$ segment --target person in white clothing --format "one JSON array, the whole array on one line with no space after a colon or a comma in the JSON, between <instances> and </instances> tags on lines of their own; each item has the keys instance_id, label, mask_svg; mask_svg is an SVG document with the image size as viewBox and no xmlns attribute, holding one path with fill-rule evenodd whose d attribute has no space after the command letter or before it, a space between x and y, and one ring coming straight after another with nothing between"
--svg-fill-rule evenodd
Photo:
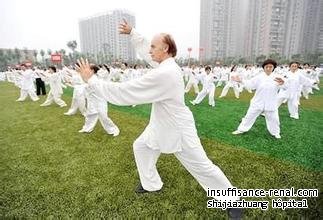
<instances>
[{"instance_id":1,"label":"person in white clothing","mask_svg":"<svg viewBox=\"0 0 323 220\"><path fill-rule=\"evenodd\" d=\"M195 105L200 103L204 99L206 95L209 95L209 105L213 107L215 106L214 93L215 95L215 83L217 80L217 78L215 74L211 73L211 69L212 70L210 66L206 66L205 69L206 74L207 74L203 82L203 86L202 90L198 93L197 97L192 101L191 100L191 104Z\"/></svg>"},{"instance_id":2,"label":"person in white clothing","mask_svg":"<svg viewBox=\"0 0 323 220\"><path fill-rule=\"evenodd\" d=\"M47 73L40 73L45 77L45 81L49 82L50 90L44 103L43 103L39 106L48 106L52 104L54 102L61 107L63 107L67 106L65 102L61 99L61 96L63 93L61 78L60 74L56 71L56 67L54 66L50 66Z\"/></svg>"},{"instance_id":3,"label":"person in white clothing","mask_svg":"<svg viewBox=\"0 0 323 220\"><path fill-rule=\"evenodd\" d=\"M85 86L85 94L87 102L87 109L85 115L85 123L83 127L79 132L82 133L88 133L92 132L96 125L98 120L99 120L101 124L104 129L108 134L112 134L114 136L118 136L120 132L119 128L115 125L113 121L107 116L108 110L108 102L99 96L97 96L93 90L87 86L86 88ZM97 74L97 73L99 69L96 65L91 65L91 67L90 68L93 74ZM104 81L106 80L100 79L100 81Z\"/></svg>"},{"instance_id":4,"label":"person in white clothing","mask_svg":"<svg viewBox=\"0 0 323 220\"><path fill-rule=\"evenodd\" d=\"M21 67L22 72L21 73L17 71L17 73L21 75L20 93L20 97L15 101L21 101L19 102L25 101L26 97L27 98L28 94L33 101L38 101L39 99L36 94L35 92L34 77L35 76L33 71L30 69L24 64L22 64Z\"/></svg>"},{"instance_id":5,"label":"person in white clothing","mask_svg":"<svg viewBox=\"0 0 323 220\"><path fill-rule=\"evenodd\" d=\"M311 86L315 83L303 75L301 70L299 70L299 63L297 62L291 62L290 65L290 69L287 73L285 78L287 90L281 90L279 93L278 107L279 106L284 102L287 101L288 110L290 114L290 117L294 119L299 119L298 107L300 103L301 90L303 86Z\"/></svg>"},{"instance_id":6,"label":"person in white clothing","mask_svg":"<svg viewBox=\"0 0 323 220\"><path fill-rule=\"evenodd\" d=\"M158 34L152 39L151 44L134 30L125 20L119 27L120 33L125 34L130 34L131 40L137 51L145 61L156 67L140 78L122 83L106 82L99 81L96 76L91 73L89 63L83 60L79 61L80 65L80 72L83 79L94 90L95 94L116 105L132 105L137 104L152 103L152 109L149 123L142 134L135 140L133 147L135 159L139 174L140 182L136 190L137 193L144 193L158 191L162 189L163 183L156 168L157 161L161 153L174 154L177 158L199 183L205 190L209 189L225 189L233 187L230 182L218 166L215 165L207 156L202 146L196 130L193 114L185 104L184 99L184 83L180 67L176 63L174 58L177 52L176 45L172 37L168 34ZM240 197L232 196L216 196L215 199L236 201ZM242 209L233 209L229 211L229 215L236 215L241 218L242 213Z\"/></svg>"},{"instance_id":7,"label":"person in white clothing","mask_svg":"<svg viewBox=\"0 0 323 220\"><path fill-rule=\"evenodd\" d=\"M64 78L65 82L65 84L71 86L69 87L73 87L73 93L71 105L69 110L63 114L69 116L74 115L76 114L78 109L80 111L82 115L85 115L86 108L85 91L85 84L79 74L74 70L69 69L66 67L64 67L63 70L66 73Z\"/></svg>"},{"instance_id":8,"label":"person in white clothing","mask_svg":"<svg viewBox=\"0 0 323 220\"><path fill-rule=\"evenodd\" d=\"M228 82L224 87L219 97L220 98L222 98L226 96L230 88L233 88L234 94L237 99L239 99L240 92L239 83L235 81L232 80L232 77L234 77L238 75L237 68L238 68L235 64L231 69L229 76L229 80Z\"/></svg>"},{"instance_id":9,"label":"person in white clothing","mask_svg":"<svg viewBox=\"0 0 323 220\"><path fill-rule=\"evenodd\" d=\"M187 84L186 85L185 89L185 93L188 93L191 89L193 86L194 90L194 91L197 95L199 92L197 74L198 74L198 70L195 65L194 66L193 64L189 70L188 75L189 73L189 79Z\"/></svg>"},{"instance_id":10,"label":"person in white clothing","mask_svg":"<svg viewBox=\"0 0 323 220\"><path fill-rule=\"evenodd\" d=\"M280 126L277 101L278 101L278 91L280 87L284 82L282 78L279 75L272 73L277 66L277 63L273 60L269 59L264 61L263 66L264 72L260 74L249 80L241 80L239 76L233 76L232 80L239 82L242 82L245 87L249 89L256 90L254 97L251 99L249 108L245 116L242 120L237 130L231 133L236 135L244 133L250 130L257 118L263 112L266 120L267 128L270 134L279 139L281 138L280 133Z\"/></svg>"}]
</instances>

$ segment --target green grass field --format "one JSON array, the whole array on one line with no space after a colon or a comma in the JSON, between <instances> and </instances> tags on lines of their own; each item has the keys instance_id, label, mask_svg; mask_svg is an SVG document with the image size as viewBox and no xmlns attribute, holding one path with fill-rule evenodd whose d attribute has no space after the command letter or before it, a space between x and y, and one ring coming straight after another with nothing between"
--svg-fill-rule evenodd
<instances>
[{"instance_id":1,"label":"green grass field","mask_svg":"<svg viewBox=\"0 0 323 220\"><path fill-rule=\"evenodd\" d=\"M148 122L150 106L120 107L109 105L109 115L122 131L116 139L106 134L99 123L91 134L81 134L77 132L82 127L84 118L79 114L71 117L62 115L68 108L60 108L54 105L49 107L39 107L46 97L36 102L28 101L20 103L14 101L19 95L19 90L12 84L0 82L0 217L39 218L135 218L142 217L197 218L220 219L226 218L226 212L219 209L207 209L206 204L208 199L204 191L190 174L183 168L173 155L161 155L157 165L165 186L161 192L147 195L136 195L134 190L139 180L132 150L132 143L143 130ZM199 106L188 105L194 114L199 135L209 158L220 167L237 188L260 188L264 189L277 188L314 188L320 190L320 198L308 198L308 209L271 209L264 211L257 209L245 209L245 219L274 218L322 219L323 146L322 142L323 120L323 94L321 90L307 100L301 100L300 120L293 120L288 117L288 112L285 105L280 109L281 131L282 140L277 140L271 137L265 127L264 118L259 117L250 132L240 136L234 136L230 133L236 129L241 119L247 111L251 95L244 92L239 100L234 99L231 93L225 98L217 101L216 109L209 107L206 100ZM66 89L63 98L69 105L71 100L71 89ZM187 97L187 102L193 98L191 93ZM216 90L217 97L221 90ZM262 198L269 201L273 198Z\"/></svg>"}]
</instances>

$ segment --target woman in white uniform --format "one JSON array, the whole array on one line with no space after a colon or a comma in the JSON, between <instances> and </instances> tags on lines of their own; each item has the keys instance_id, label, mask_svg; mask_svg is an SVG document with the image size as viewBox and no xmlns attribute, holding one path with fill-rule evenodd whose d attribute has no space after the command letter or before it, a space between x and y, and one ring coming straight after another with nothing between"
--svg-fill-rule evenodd
<instances>
[{"instance_id":1,"label":"woman in white uniform","mask_svg":"<svg viewBox=\"0 0 323 220\"><path fill-rule=\"evenodd\" d=\"M279 139L281 138L280 133L280 124L279 119L277 102L278 98L278 91L281 85L285 84L283 80L279 75L272 73L277 66L277 64L274 60L268 59L262 65L264 72L259 74L253 78L249 80L241 80L241 78L237 76L231 79L238 82L242 82L245 87L252 90L256 90L254 97L251 99L249 108L245 116L242 120L237 130L231 133L236 135L244 133L250 130L259 115L264 112L267 128L270 134Z\"/></svg>"},{"instance_id":2,"label":"woman in white uniform","mask_svg":"<svg viewBox=\"0 0 323 220\"><path fill-rule=\"evenodd\" d=\"M281 90L279 94L278 106L280 106L283 102L287 101L288 110L290 114L290 117L294 119L299 119L298 107L300 103L301 90L303 86L312 86L314 82L310 80L302 74L302 72L299 68L299 63L297 62L291 62L289 66L290 68L286 75L286 90Z\"/></svg>"},{"instance_id":3,"label":"woman in white uniform","mask_svg":"<svg viewBox=\"0 0 323 220\"><path fill-rule=\"evenodd\" d=\"M63 107L67 106L65 102L61 99L61 96L63 93L62 83L60 74L56 71L56 67L52 66L50 66L47 73L41 73L45 78L45 82L48 82L50 87L50 90L48 94L45 102L40 105L41 106L48 106L52 104L54 102L61 107Z\"/></svg>"},{"instance_id":4,"label":"woman in white uniform","mask_svg":"<svg viewBox=\"0 0 323 220\"><path fill-rule=\"evenodd\" d=\"M191 104L195 105L200 103L204 99L206 95L209 95L209 105L213 107L215 106L214 93L215 95L215 83L217 80L217 78L215 74L213 73L211 73L211 67L207 66L208 67L205 67L206 76L203 82L203 86L202 90L198 93L197 97L192 101L191 100Z\"/></svg>"},{"instance_id":5,"label":"woman in white uniform","mask_svg":"<svg viewBox=\"0 0 323 220\"><path fill-rule=\"evenodd\" d=\"M227 84L224 87L219 97L220 98L222 98L226 96L230 88L233 88L234 94L237 99L239 99L240 92L239 83L235 81L232 80L232 77L238 76L237 68L238 68L235 64L231 69L231 70L229 74L229 80Z\"/></svg>"},{"instance_id":6,"label":"woman in white uniform","mask_svg":"<svg viewBox=\"0 0 323 220\"><path fill-rule=\"evenodd\" d=\"M33 71L31 69L27 68L25 64L21 64L22 72L20 73L17 71L21 76L20 93L20 97L15 101L24 101L28 96L28 94L33 101L38 101L39 99L36 94L35 92L34 77L35 76Z\"/></svg>"},{"instance_id":7,"label":"woman in white uniform","mask_svg":"<svg viewBox=\"0 0 323 220\"><path fill-rule=\"evenodd\" d=\"M85 84L80 76L75 70L71 70L66 67L62 70L66 72L65 77L66 84L72 87L73 87L73 93L72 100L70 108L67 112L64 113L64 115L72 115L76 114L78 109L80 111L82 115L85 115L86 107L85 92L85 88L86 84Z\"/></svg>"},{"instance_id":8,"label":"woman in white uniform","mask_svg":"<svg viewBox=\"0 0 323 220\"><path fill-rule=\"evenodd\" d=\"M95 94L94 90L88 87L85 87L85 94L87 102L87 109L85 115L85 123L83 127L79 132L82 133L88 133L92 132L96 125L98 120L99 120L101 124L104 129L108 134L112 134L114 136L118 136L120 132L119 128L115 125L113 121L108 117L108 104L106 100ZM95 65L91 65L91 71L95 74L98 72L99 68ZM100 79L100 81L104 81L106 80Z\"/></svg>"}]
</instances>

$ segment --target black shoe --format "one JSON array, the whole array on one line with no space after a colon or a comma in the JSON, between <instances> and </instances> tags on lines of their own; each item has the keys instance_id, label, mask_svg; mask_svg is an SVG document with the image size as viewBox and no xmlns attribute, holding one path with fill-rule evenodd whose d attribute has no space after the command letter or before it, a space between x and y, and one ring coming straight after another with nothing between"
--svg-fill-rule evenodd
<instances>
[{"instance_id":1,"label":"black shoe","mask_svg":"<svg viewBox=\"0 0 323 220\"><path fill-rule=\"evenodd\" d=\"M135 191L135 192L140 194L145 193L149 193L158 192L161 190L154 191L150 191L146 190L142 187L141 183L139 183Z\"/></svg>"},{"instance_id":2,"label":"black shoe","mask_svg":"<svg viewBox=\"0 0 323 220\"><path fill-rule=\"evenodd\" d=\"M229 208L227 209L228 217L231 220L238 220L242 219L243 213L243 209L241 208Z\"/></svg>"},{"instance_id":3,"label":"black shoe","mask_svg":"<svg viewBox=\"0 0 323 220\"><path fill-rule=\"evenodd\" d=\"M150 191L145 190L142 186L140 182L135 191L137 193L147 193Z\"/></svg>"}]
</instances>

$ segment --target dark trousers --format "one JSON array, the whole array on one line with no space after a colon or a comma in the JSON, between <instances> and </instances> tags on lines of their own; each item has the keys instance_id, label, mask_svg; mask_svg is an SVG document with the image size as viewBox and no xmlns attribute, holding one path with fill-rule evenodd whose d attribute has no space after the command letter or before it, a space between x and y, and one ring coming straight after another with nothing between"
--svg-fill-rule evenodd
<instances>
[{"instance_id":1,"label":"dark trousers","mask_svg":"<svg viewBox=\"0 0 323 220\"><path fill-rule=\"evenodd\" d=\"M41 80L41 78L36 78L36 85L37 91L37 95L40 95L40 92L42 95L46 95L46 93L45 85L44 81Z\"/></svg>"}]
</instances>

